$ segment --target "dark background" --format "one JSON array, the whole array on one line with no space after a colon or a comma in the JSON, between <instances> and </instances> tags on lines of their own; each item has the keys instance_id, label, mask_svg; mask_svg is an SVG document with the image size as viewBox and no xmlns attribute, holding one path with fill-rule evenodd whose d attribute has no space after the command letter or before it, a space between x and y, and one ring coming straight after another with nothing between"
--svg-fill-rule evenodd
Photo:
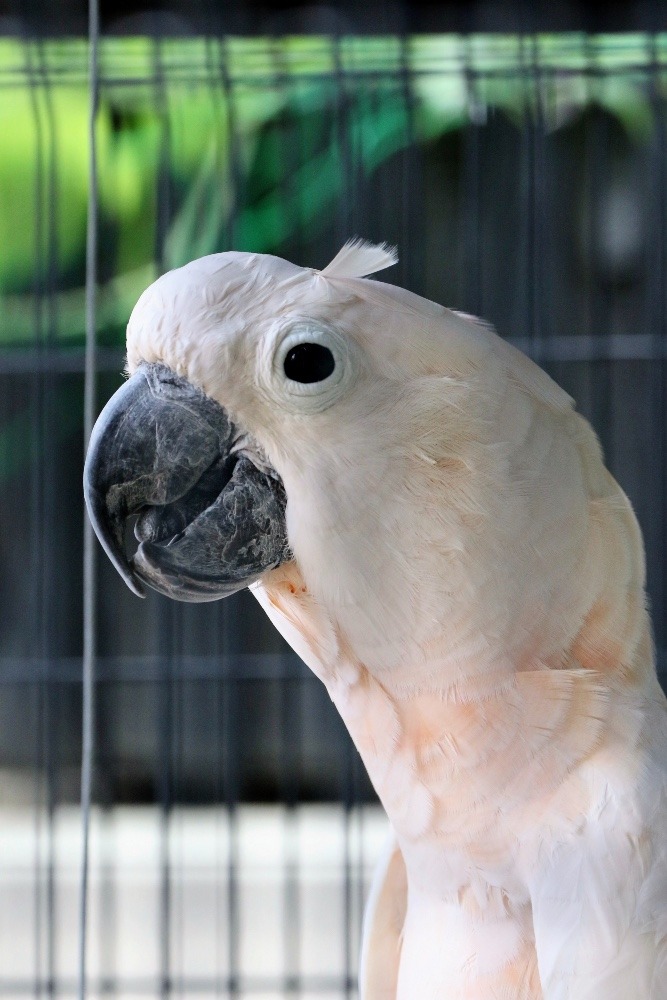
<instances>
[{"instance_id":1,"label":"dark background","mask_svg":"<svg viewBox=\"0 0 667 1000\"><path fill-rule=\"evenodd\" d=\"M391 0L387 2L314 4L281 2L213 2L209 0L190 0L139 3L102 0L100 7L102 30L111 33L152 31L175 36L206 32L238 34L303 32L374 33L467 32L487 31L503 33L557 31L615 32L665 30L667 14L663 0L644 0L602 3L550 2L546 0L506 2L496 0L402 3ZM63 0L47 5L34 0L1 0L0 16L5 19L4 31L25 31L39 35L81 35L87 31L87 5L81 0Z\"/></svg>"}]
</instances>

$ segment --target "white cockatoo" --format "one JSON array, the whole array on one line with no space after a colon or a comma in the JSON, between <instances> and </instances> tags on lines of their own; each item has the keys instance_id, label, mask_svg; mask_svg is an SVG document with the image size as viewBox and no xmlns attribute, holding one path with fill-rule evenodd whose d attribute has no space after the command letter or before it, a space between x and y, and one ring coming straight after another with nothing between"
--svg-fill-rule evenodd
<instances>
[{"instance_id":1,"label":"white cockatoo","mask_svg":"<svg viewBox=\"0 0 667 1000\"><path fill-rule=\"evenodd\" d=\"M565 393L538 367L482 323L367 276L396 262L392 250L352 240L321 272L266 255L230 252L205 257L160 277L140 298L128 323L128 380L102 412L93 434L85 471L87 502L99 537L128 584L139 594L144 583L180 600L211 600L248 585L280 632L322 680L352 736L390 820L393 836L372 887L365 923L359 991L364 1000L650 1000L667 999L667 711L656 674L646 599L642 538L629 501L603 464L597 438ZM123 546L126 520L137 515L138 550L130 562Z\"/></svg>"}]
</instances>

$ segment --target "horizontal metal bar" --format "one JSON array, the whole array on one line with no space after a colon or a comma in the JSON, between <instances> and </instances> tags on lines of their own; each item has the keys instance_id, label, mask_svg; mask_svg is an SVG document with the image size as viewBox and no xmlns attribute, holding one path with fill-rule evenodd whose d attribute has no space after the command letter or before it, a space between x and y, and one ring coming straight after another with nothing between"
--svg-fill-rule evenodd
<instances>
[{"instance_id":1,"label":"horizontal metal bar","mask_svg":"<svg viewBox=\"0 0 667 1000\"><path fill-rule=\"evenodd\" d=\"M651 77L664 73L667 63L664 54L653 60L647 46L646 59L603 65L594 61L572 65L565 56L560 60L538 54L510 54L502 65L479 65L475 54L448 52L439 57L433 53L408 52L407 57L392 52L381 65L342 66L335 71L340 80L371 82L386 80L395 81L397 71L413 78L466 76L476 81L525 79L528 74L536 82L577 78L605 79L609 77ZM336 46L303 51L303 63L280 64L284 50L264 44L244 57L249 63L240 69L233 65L238 60L233 57L228 61L228 83L245 89L264 88L290 82L311 83L330 82L333 66L325 61L338 52ZM38 87L54 84L85 87L88 83L84 68L49 65L34 67L18 64L0 70L0 90L29 84ZM169 74L169 84L178 83L220 85L223 74L198 58L176 62L170 53L163 56L164 70ZM153 87L164 81L158 72L152 71L107 72L99 74L100 89L113 88ZM313 58L313 54L324 62L320 69L304 68ZM343 61L350 58L349 54L343 54ZM423 58L429 65L419 65Z\"/></svg>"},{"instance_id":2,"label":"horizontal metal bar","mask_svg":"<svg viewBox=\"0 0 667 1000\"><path fill-rule=\"evenodd\" d=\"M0 374L27 374L58 373L62 374L83 373L85 369L85 348L59 348L55 347L37 348L27 349L23 348L14 350L6 349L0 351ZM96 353L96 366L98 371L122 371L125 363L125 350L119 347L98 347Z\"/></svg>"},{"instance_id":3,"label":"horizontal metal bar","mask_svg":"<svg viewBox=\"0 0 667 1000\"><path fill-rule=\"evenodd\" d=\"M104 683L127 682L159 682L167 679L194 680L223 680L246 681L299 679L309 680L315 677L296 654L290 651L283 654L226 654L218 656L184 655L167 658L156 655L136 656L98 656L96 663L97 681ZM82 683L82 657L39 658L35 657L0 657L0 684L62 683L67 684Z\"/></svg>"},{"instance_id":4,"label":"horizontal metal bar","mask_svg":"<svg viewBox=\"0 0 667 1000\"><path fill-rule=\"evenodd\" d=\"M197 978L177 977L136 979L121 977L111 977L98 980L90 979L87 985L89 993L130 994L154 997L161 988L166 992L185 990L192 994L204 993L220 995L220 991L264 994L278 990L320 993L342 992L356 988L356 978L341 976L317 976L306 975L295 977L223 977ZM76 994L76 985L73 979L52 979L36 978L0 980L0 995L50 995L53 991L60 997Z\"/></svg>"},{"instance_id":5,"label":"horizontal metal bar","mask_svg":"<svg viewBox=\"0 0 667 1000\"><path fill-rule=\"evenodd\" d=\"M656 334L641 334L570 335L562 335L547 337L505 338L512 344L537 361L601 361L605 360L620 361L638 360L655 361L667 359L667 338Z\"/></svg>"}]
</instances>

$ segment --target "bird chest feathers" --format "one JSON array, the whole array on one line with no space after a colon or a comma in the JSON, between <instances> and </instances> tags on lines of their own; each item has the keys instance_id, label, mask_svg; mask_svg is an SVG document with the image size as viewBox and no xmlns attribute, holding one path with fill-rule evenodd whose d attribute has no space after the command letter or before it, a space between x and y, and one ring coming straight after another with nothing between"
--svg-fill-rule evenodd
<instances>
[{"instance_id":1,"label":"bird chest feathers","mask_svg":"<svg viewBox=\"0 0 667 1000\"><path fill-rule=\"evenodd\" d=\"M624 998L630 985L639 983L638 998L661 999L665 956L667 871L661 827L665 814L665 712L659 691L612 689L588 668L525 669L499 681L497 688L459 685L448 697L375 678L357 659L291 564L274 571L254 592L277 626L323 680L357 747L389 817L396 838L371 899L362 972L365 998L494 1000L500 996L515 1000ZM655 898L641 906L642 885L652 881ZM653 717L654 740L647 739L647 717ZM585 626L576 647L589 648ZM650 655L650 637L645 630L643 655ZM645 928L644 934L632 934L632 921Z\"/></svg>"},{"instance_id":2,"label":"bird chest feathers","mask_svg":"<svg viewBox=\"0 0 667 1000\"><path fill-rule=\"evenodd\" d=\"M456 854L461 877L460 857L467 856L469 865L480 871L488 858L516 876L518 864L516 842L539 836L544 825L564 835L574 830L591 808L598 790L585 774L585 765L596 756L602 761L618 747L637 742L642 720L638 706L626 700L621 711L595 673L578 668L550 670L537 665L508 675L502 670L490 680L484 675L442 690L432 688L420 691L414 680L407 687L390 672L378 678L355 656L338 625L320 610L294 564L276 569L263 584L252 589L280 631L293 643L295 629L302 644L301 655L325 684L352 737L401 843L436 843L442 853ZM622 779L632 787L639 775L631 769ZM403 672L403 677L424 673L424 664ZM440 673L452 673L443 655ZM437 667L430 665L427 676L434 676Z\"/></svg>"}]
</instances>

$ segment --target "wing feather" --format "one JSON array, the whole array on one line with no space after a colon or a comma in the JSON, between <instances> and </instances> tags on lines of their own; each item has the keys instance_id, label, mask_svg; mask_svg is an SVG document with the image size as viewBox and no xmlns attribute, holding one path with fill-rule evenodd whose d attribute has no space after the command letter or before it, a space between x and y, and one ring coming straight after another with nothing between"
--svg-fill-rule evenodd
<instances>
[{"instance_id":1,"label":"wing feather","mask_svg":"<svg viewBox=\"0 0 667 1000\"><path fill-rule=\"evenodd\" d=\"M407 909L407 878L404 860L392 829L384 852L376 868L365 912L364 919L359 983L360 1000L395 1000L397 987L403 928Z\"/></svg>"}]
</instances>

